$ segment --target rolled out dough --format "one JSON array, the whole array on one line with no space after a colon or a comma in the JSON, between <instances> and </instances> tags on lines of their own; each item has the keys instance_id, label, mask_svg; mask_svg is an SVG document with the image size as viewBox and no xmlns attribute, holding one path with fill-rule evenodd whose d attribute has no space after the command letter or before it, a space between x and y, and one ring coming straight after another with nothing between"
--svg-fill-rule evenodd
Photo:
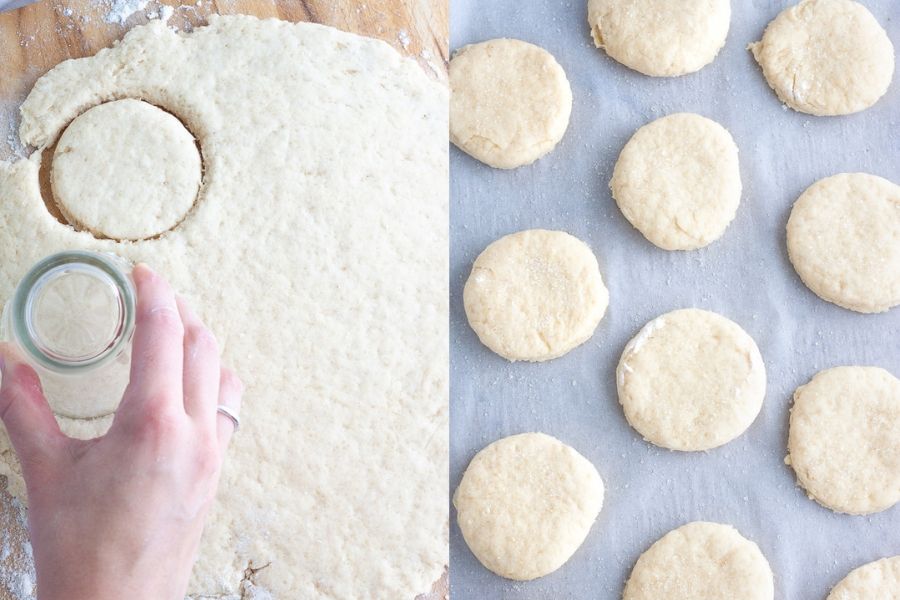
<instances>
[{"instance_id":1,"label":"rolled out dough","mask_svg":"<svg viewBox=\"0 0 900 600\"><path fill-rule=\"evenodd\" d=\"M706 246L720 237L734 218L740 201L742 189L737 147L730 133L716 121L691 113L676 113L656 120L640 128L625 145L616 163L610 185L613 196L623 214L649 241L666 250L689 250Z\"/></svg>"},{"instance_id":2,"label":"rolled out dough","mask_svg":"<svg viewBox=\"0 0 900 600\"><path fill-rule=\"evenodd\" d=\"M5 301L25 271L46 254L66 248L96 249L152 264L191 300L221 342L224 358L246 382L241 431L233 440L189 589L193 595L235 597L247 566L257 569L253 584L278 599L394 598L411 600L439 578L448 559L448 415L447 90L384 43L321 26L251 18L210 16L210 26L179 34L159 22L132 29L118 45L91 58L64 62L39 79L21 109L23 142L41 148L51 145L67 122L109 98L137 98L173 113L198 137L206 164L204 193L184 223L162 238L131 243L100 240L61 224L47 212L38 188L39 150L26 160L0 166L0 256L16 258L0 262L0 301ZM0 434L0 474L9 476L13 493L24 495L19 468L5 434ZM93 421L60 419L66 432L84 438L104 432L111 419Z\"/></svg>"},{"instance_id":3,"label":"rolled out dough","mask_svg":"<svg viewBox=\"0 0 900 600\"><path fill-rule=\"evenodd\" d=\"M840 582L836 585L828 596L827 600L898 600L900 596L900 556L894 556L869 563L853 570Z\"/></svg>"},{"instance_id":4,"label":"rolled out dough","mask_svg":"<svg viewBox=\"0 0 900 600\"><path fill-rule=\"evenodd\" d=\"M773 574L765 557L755 543L745 538L731 526L707 522L692 522L671 531L654 543L637 561L624 590L623 600L720 600L724 599L757 600L772 600L774 596Z\"/></svg>"},{"instance_id":5,"label":"rolled out dough","mask_svg":"<svg viewBox=\"0 0 900 600\"><path fill-rule=\"evenodd\" d=\"M803 282L820 297L848 309L865 313L883 312L900 303L900 186L880 177L864 173L844 173L822 179L810 186L796 201L787 224L787 246L790 260Z\"/></svg>"},{"instance_id":6,"label":"rolled out dough","mask_svg":"<svg viewBox=\"0 0 900 600\"><path fill-rule=\"evenodd\" d=\"M821 116L850 114L869 108L884 95L892 80L894 68L894 48L885 31L865 6L852 0L803 0L779 14L767 27L761 41L748 45L769 84L783 103L797 111Z\"/></svg>"},{"instance_id":7,"label":"rolled out dough","mask_svg":"<svg viewBox=\"0 0 900 600\"><path fill-rule=\"evenodd\" d=\"M874 367L844 366L824 370L816 374L810 382L795 391L790 420L787 463L793 467L799 482L811 498L834 511L852 514L868 514L887 509L900 501L900 380L884 369Z\"/></svg>"},{"instance_id":8,"label":"rolled out dough","mask_svg":"<svg viewBox=\"0 0 900 600\"><path fill-rule=\"evenodd\" d=\"M472 460L465 472L453 499L459 525L468 546L485 567L501 576L518 580L529 580L546 575L560 568L582 544L602 507L604 492L603 482L595 467L577 451L551 436L539 433L527 433L503 438L482 449Z\"/></svg>"},{"instance_id":9,"label":"rolled out dough","mask_svg":"<svg viewBox=\"0 0 900 600\"><path fill-rule=\"evenodd\" d=\"M174 227L187 215L194 203L199 189L202 169L201 159L192 134L172 115L148 103L133 99L124 99L98 105L77 116L63 133L54 152L51 175L54 196L60 210L70 223L100 236L120 240L146 239L161 234Z\"/></svg>"},{"instance_id":10,"label":"rolled out dough","mask_svg":"<svg viewBox=\"0 0 900 600\"><path fill-rule=\"evenodd\" d=\"M449 66L451 91L450 120L450 139L454 144L473 157L495 168L510 169L529 164L551 151L563 137L568 125L573 101L571 89L565 73L553 56L543 48L516 39L496 39L463 47L456 52Z\"/></svg>"},{"instance_id":11,"label":"rolled out dough","mask_svg":"<svg viewBox=\"0 0 900 600\"><path fill-rule=\"evenodd\" d=\"M584 242L562 231L527 230L505 236L489 245L477 258L464 288L464 305L468 320L481 342L498 354L510 360L543 361L562 356L590 338L603 316L608 305L609 295L602 279L596 257Z\"/></svg>"},{"instance_id":12,"label":"rolled out dough","mask_svg":"<svg viewBox=\"0 0 900 600\"><path fill-rule=\"evenodd\" d=\"M588 0L588 19L595 45L617 61L644 74L654 76L676 76L694 72L711 63L725 43L730 24L731 12L730 0Z\"/></svg>"},{"instance_id":13,"label":"rolled out dough","mask_svg":"<svg viewBox=\"0 0 900 600\"><path fill-rule=\"evenodd\" d=\"M725 444L743 433L759 414L765 394L766 384L765 368L756 343L739 325L716 313L697 309L683 309L667 313L651 321L626 345L617 368L618 395L628 421L645 439L660 446L675 450L688 451L707 450Z\"/></svg>"}]
</instances>

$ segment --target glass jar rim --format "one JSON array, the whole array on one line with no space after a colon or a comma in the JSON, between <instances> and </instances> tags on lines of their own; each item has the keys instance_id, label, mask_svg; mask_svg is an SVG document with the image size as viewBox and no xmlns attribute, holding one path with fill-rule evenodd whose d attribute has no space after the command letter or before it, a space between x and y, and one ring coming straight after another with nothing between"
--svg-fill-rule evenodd
<instances>
[{"instance_id":1,"label":"glass jar rim","mask_svg":"<svg viewBox=\"0 0 900 600\"><path fill-rule=\"evenodd\" d=\"M70 373L92 370L114 359L130 342L135 323L135 292L133 283L124 270L131 264L115 254L89 251L74 250L53 254L36 263L21 280L14 293L10 306L10 325L15 342L27 355L30 361L48 370L61 373ZM48 274L64 269L68 265L84 265L106 277L115 289L121 317L116 329L114 341L96 354L82 360L67 360L44 351L35 340L35 329L31 321L35 292L39 290Z\"/></svg>"}]
</instances>

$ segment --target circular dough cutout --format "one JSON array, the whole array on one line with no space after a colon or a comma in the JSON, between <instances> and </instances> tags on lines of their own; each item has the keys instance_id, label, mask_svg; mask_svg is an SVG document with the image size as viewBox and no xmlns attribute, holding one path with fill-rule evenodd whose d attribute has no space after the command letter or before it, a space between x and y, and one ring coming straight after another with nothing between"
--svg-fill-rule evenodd
<instances>
[{"instance_id":1,"label":"circular dough cutout","mask_svg":"<svg viewBox=\"0 0 900 600\"><path fill-rule=\"evenodd\" d=\"M790 420L787 463L792 465L800 484L812 499L837 512L853 514L868 514L885 510L900 501L900 381L886 370L875 367L845 366L820 371L809 383L795 390Z\"/></svg>"},{"instance_id":2,"label":"circular dough cutout","mask_svg":"<svg viewBox=\"0 0 900 600\"><path fill-rule=\"evenodd\" d=\"M883 312L900 303L900 186L880 177L863 173L845 173L822 179L808 188L794 204L787 226L787 246L790 260L803 282L821 298L848 309L865 313Z\"/></svg>"},{"instance_id":3,"label":"circular dough cutout","mask_svg":"<svg viewBox=\"0 0 900 600\"><path fill-rule=\"evenodd\" d=\"M585 243L563 231L527 230L505 236L489 245L476 259L464 289L464 304L469 323L483 344L508 360L544 361L562 356L590 338L605 313L609 299L595 256Z\"/></svg>"},{"instance_id":4,"label":"circular dough cutout","mask_svg":"<svg viewBox=\"0 0 900 600\"><path fill-rule=\"evenodd\" d=\"M546 575L560 568L582 544L602 507L604 492L603 482L595 467L581 454L553 437L540 433L527 433L503 438L480 451L467 467L453 500L460 529L468 546L483 565L498 575L514 580L529 580Z\"/></svg>"},{"instance_id":5,"label":"circular dough cutout","mask_svg":"<svg viewBox=\"0 0 900 600\"><path fill-rule=\"evenodd\" d=\"M729 0L588 0L588 19L595 45L617 61L648 76L677 76L697 71L712 62L725 43L730 25L731 9Z\"/></svg>"},{"instance_id":6,"label":"circular dough cutout","mask_svg":"<svg viewBox=\"0 0 900 600\"><path fill-rule=\"evenodd\" d=\"M640 128L624 147L616 163L610 186L614 198L623 214L649 241L666 250L689 250L706 246L721 236L735 216L740 201L742 189L737 148L729 132L716 122L693 113L677 113L656 120Z\"/></svg>"},{"instance_id":7,"label":"circular dough cutout","mask_svg":"<svg viewBox=\"0 0 900 600\"><path fill-rule=\"evenodd\" d=\"M739 326L717 313L696 309L682 309L665 314L651 321L626 345L617 368L617 386L619 399L629 423L647 440L657 445L674 450L687 451L707 450L725 444L742 434L756 418L762 406L766 385L765 367L755 341Z\"/></svg>"},{"instance_id":8,"label":"circular dough cutout","mask_svg":"<svg viewBox=\"0 0 900 600\"><path fill-rule=\"evenodd\" d=\"M54 196L62 214L73 225L100 237L121 240L139 240L155 237L177 226L193 207L201 182L201 158L193 136L174 116L150 104L134 99L125 99L97 105L74 119L61 136L54 153L51 179Z\"/></svg>"},{"instance_id":9,"label":"circular dough cutout","mask_svg":"<svg viewBox=\"0 0 900 600\"><path fill-rule=\"evenodd\" d=\"M851 114L865 109L876 103L886 92L891 82L894 69L894 49L886 33L871 13L860 3L849 0L804 0L779 14L767 27L761 41L749 46L762 69L764 76L782 102L798 111L819 116Z\"/></svg>"},{"instance_id":10,"label":"circular dough cutout","mask_svg":"<svg viewBox=\"0 0 900 600\"><path fill-rule=\"evenodd\" d=\"M836 585L828 596L827 600L896 600L900 591L900 556L894 556L869 563L851 571L843 580Z\"/></svg>"},{"instance_id":11,"label":"circular dough cutout","mask_svg":"<svg viewBox=\"0 0 900 600\"><path fill-rule=\"evenodd\" d=\"M572 105L572 92L564 71L551 54L538 46L515 39L496 39L463 47L454 54L449 67L449 80L451 89L450 112L450 139L458 147L473 157L495 168L510 169L529 164L550 152L562 138L568 126Z\"/></svg>"},{"instance_id":12,"label":"circular dough cutout","mask_svg":"<svg viewBox=\"0 0 900 600\"><path fill-rule=\"evenodd\" d=\"M774 596L774 583L771 568L758 546L745 538L731 526L707 522L692 522L667 533L640 556L625 587L623 600L718 600L724 598L738 598L742 600L772 600Z\"/></svg>"}]
</instances>

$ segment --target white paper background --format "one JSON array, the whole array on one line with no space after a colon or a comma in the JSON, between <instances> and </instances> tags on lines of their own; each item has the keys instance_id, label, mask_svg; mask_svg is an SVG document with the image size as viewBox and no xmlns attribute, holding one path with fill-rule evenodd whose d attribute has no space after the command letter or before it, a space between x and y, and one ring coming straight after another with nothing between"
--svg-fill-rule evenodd
<instances>
[{"instance_id":1,"label":"white paper background","mask_svg":"<svg viewBox=\"0 0 900 600\"><path fill-rule=\"evenodd\" d=\"M467 549L451 512L453 599L616 599L638 555L668 530L695 519L730 523L759 544L775 572L776 599L823 600L833 585L857 565L900 552L900 506L866 518L834 514L805 497L785 464L788 412L792 391L821 369L842 364L879 365L900 376L900 307L881 315L860 315L821 301L800 282L786 256L784 229L793 200L815 180L839 172L866 171L900 183L900 80L874 108L848 117L819 118L785 109L767 85L746 46L759 39L767 23L792 0L734 0L731 30L725 47L714 62L694 75L656 80L626 69L593 47L586 21L586 2L452 0L452 48L496 37L515 37L543 46L557 58L571 81L575 104L567 134L555 151L533 165L510 172L490 169L454 148L452 155L451 296L451 488L455 489L469 460L479 449L503 436L528 431L544 431L572 445L596 465L607 485L606 504L585 543L566 565L547 577L527 583L508 582L484 569ZM709 453L673 453L648 444L627 425L617 401L613 372L624 344L647 321L664 312L689 305L716 311L738 322L757 340L768 370L768 391L762 412L745 436ZM475 257L488 243L507 233L534 227L563 229L587 242L597 255L611 295L610 308L591 341L562 358L543 364L510 364L481 346L465 320L461 290ZM685 253L657 250L626 222L609 194L608 182L619 151L639 125L680 110L698 112L728 127L740 149L744 193L737 217L721 239L705 249ZM900 1L870 0L865 3L900 48Z\"/></svg>"}]
</instances>

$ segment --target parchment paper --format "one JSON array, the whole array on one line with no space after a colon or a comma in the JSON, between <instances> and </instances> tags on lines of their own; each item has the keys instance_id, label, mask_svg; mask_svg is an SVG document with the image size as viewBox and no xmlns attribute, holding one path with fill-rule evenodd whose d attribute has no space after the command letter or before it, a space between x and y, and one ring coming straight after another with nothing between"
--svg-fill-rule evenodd
<instances>
[{"instance_id":1,"label":"parchment paper","mask_svg":"<svg viewBox=\"0 0 900 600\"><path fill-rule=\"evenodd\" d=\"M527 431L544 431L573 446L596 465L607 485L606 504L584 544L567 564L549 576L525 584L505 580L484 569L464 544L451 508L451 592L453 599L616 599L640 553L669 530L694 519L729 523L760 546L774 570L777 599L823 600L832 586L858 565L900 552L900 506L869 517L838 515L807 499L784 462L791 394L821 369L844 364L878 365L900 376L900 308L880 315L861 315L822 301L802 284L787 259L784 230L792 202L812 182L838 172L865 171L900 183L900 79L875 107L856 115L832 118L813 117L785 109L768 86L746 46L760 38L767 23L793 0L735 0L728 42L716 60L696 74L657 80L627 69L593 47L586 19L586 2L544 2L453 0L451 48L496 37L515 37L543 46L557 58L571 81L575 101L568 133L554 152L533 165L509 172L490 169L454 148L452 155L451 296L451 489L455 489L467 464L479 449L501 437ZM692 306L716 311L736 321L758 341L768 372L768 390L761 414L743 437L708 453L674 453L649 444L627 425L616 397L614 370L624 345L645 322L669 310ZM535 227L563 229L587 242L597 254L611 297L610 308L590 342L559 359L539 364L509 363L481 345L465 319L461 293L473 260L486 245L504 234ZM697 112L724 124L739 145L744 192L737 216L722 238L703 250L669 253L652 246L622 217L607 188L619 150L640 125L679 110ZM900 48L900 1L870 0L865 3Z\"/></svg>"}]
</instances>

